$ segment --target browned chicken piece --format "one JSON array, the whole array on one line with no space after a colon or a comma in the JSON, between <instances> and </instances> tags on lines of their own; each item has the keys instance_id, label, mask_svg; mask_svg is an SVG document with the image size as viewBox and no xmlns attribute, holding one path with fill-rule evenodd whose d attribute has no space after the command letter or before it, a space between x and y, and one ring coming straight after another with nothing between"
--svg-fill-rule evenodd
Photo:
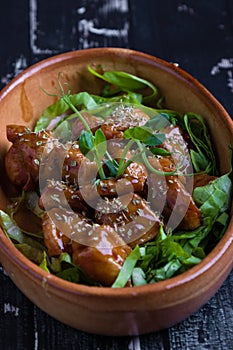
<instances>
[{"instance_id":1,"label":"browned chicken piece","mask_svg":"<svg viewBox=\"0 0 233 350\"><path fill-rule=\"evenodd\" d=\"M88 217L87 213L90 214L91 208L86 204L81 195L80 191L59 181L49 180L46 187L42 190L41 196L38 203L40 208L47 211L53 208L61 208L69 210L71 208L75 211L80 213Z\"/></svg>"},{"instance_id":2,"label":"browned chicken piece","mask_svg":"<svg viewBox=\"0 0 233 350\"><path fill-rule=\"evenodd\" d=\"M12 124L11 125L7 125L7 139L12 143L18 139L24 134L31 131L30 130L27 126L22 125L18 125Z\"/></svg>"},{"instance_id":3,"label":"browned chicken piece","mask_svg":"<svg viewBox=\"0 0 233 350\"><path fill-rule=\"evenodd\" d=\"M130 127L141 126L145 125L148 120L150 119L149 116L139 109L138 109L131 107L126 107L122 105L119 105L115 110L109 117L105 118L104 122L101 126L101 128L105 135L108 140L110 139L119 138L123 138L123 132Z\"/></svg>"},{"instance_id":4,"label":"browned chicken piece","mask_svg":"<svg viewBox=\"0 0 233 350\"><path fill-rule=\"evenodd\" d=\"M194 201L190 193L185 188L182 182L180 181L180 177L176 175L150 175L148 179L148 191L150 194L148 199L154 209L160 211L162 203L163 207L163 215L165 216L166 222L171 218L170 224L174 225L176 228L176 223L179 224L179 228L187 230L193 230L201 225L201 213ZM153 167L165 172L174 171L174 166L169 158L163 157L159 159L150 158L150 162ZM158 160L160 164L158 168Z\"/></svg>"},{"instance_id":5,"label":"browned chicken piece","mask_svg":"<svg viewBox=\"0 0 233 350\"><path fill-rule=\"evenodd\" d=\"M80 185L82 186L86 184L92 183L96 178L98 174L96 162L91 161L82 154L77 143L74 143L68 150L64 159L62 170L62 179L72 185Z\"/></svg>"},{"instance_id":6,"label":"browned chicken piece","mask_svg":"<svg viewBox=\"0 0 233 350\"><path fill-rule=\"evenodd\" d=\"M124 261L131 251L131 249L110 226L100 225L94 224L80 214L70 212L57 208L51 210L42 217L42 226L44 234L44 241L49 256L58 256L63 252L67 252L72 255L73 262L78 266L94 281L105 286L110 286L115 280L119 273Z\"/></svg>"},{"instance_id":7,"label":"browned chicken piece","mask_svg":"<svg viewBox=\"0 0 233 350\"><path fill-rule=\"evenodd\" d=\"M111 179L101 180L95 184L89 184L79 188L79 193L80 195L86 203L93 208L96 208L97 202L99 201L100 197L109 197L111 198L121 194L129 193L133 191L134 191L134 189L133 185L130 180L130 179L121 178L119 179Z\"/></svg>"},{"instance_id":8,"label":"browned chicken piece","mask_svg":"<svg viewBox=\"0 0 233 350\"><path fill-rule=\"evenodd\" d=\"M141 177L137 178L126 174L118 179L115 178L102 180L98 181L95 185L93 184L89 184L84 186L80 186L79 190L77 191L79 196L90 206L93 208L96 208L96 205L100 198L101 197L107 197L111 198L119 196L128 193L137 193L139 194L143 192L145 182L145 178Z\"/></svg>"},{"instance_id":9,"label":"browned chicken piece","mask_svg":"<svg viewBox=\"0 0 233 350\"><path fill-rule=\"evenodd\" d=\"M62 208L53 208L46 213L42 218L42 227L44 235L44 240L47 251L49 256L54 256L59 255L64 252L72 253L72 242L76 241L82 244L88 244L89 235L93 228L93 224L91 220L87 219L86 217L79 213L75 213L66 209Z\"/></svg>"},{"instance_id":10,"label":"browned chicken piece","mask_svg":"<svg viewBox=\"0 0 233 350\"><path fill-rule=\"evenodd\" d=\"M186 140L186 136L183 132L179 126L175 125L169 124L170 125L163 130L161 131L166 134L166 138L165 142L160 146L171 153L171 158L176 167L179 167L181 172L186 173L192 173L193 171L191 160L190 158L188 144Z\"/></svg>"},{"instance_id":11,"label":"browned chicken piece","mask_svg":"<svg viewBox=\"0 0 233 350\"><path fill-rule=\"evenodd\" d=\"M58 229L56 225L51 218L54 215L56 215L56 210L58 209L52 209L49 212L44 214L42 218L42 227L44 235L44 242L49 256L57 256L61 254L63 252L67 252L71 253L72 249L71 241L70 238L65 235Z\"/></svg>"},{"instance_id":12,"label":"browned chicken piece","mask_svg":"<svg viewBox=\"0 0 233 350\"><path fill-rule=\"evenodd\" d=\"M137 194L133 194L132 196L126 195L117 198L109 199L105 198L105 201L101 200L98 204L95 216L96 222L100 224L109 225L114 228L117 233L123 238L126 243L133 247L151 240L158 234L162 222L159 216L150 207L148 203Z\"/></svg>"},{"instance_id":13,"label":"browned chicken piece","mask_svg":"<svg viewBox=\"0 0 233 350\"><path fill-rule=\"evenodd\" d=\"M130 178L135 179L132 183L134 187L136 193L142 192L148 176L148 173L146 167L142 164L140 164L136 162L132 162L126 169L124 175L124 176L126 179Z\"/></svg>"},{"instance_id":14,"label":"browned chicken piece","mask_svg":"<svg viewBox=\"0 0 233 350\"><path fill-rule=\"evenodd\" d=\"M12 183L26 191L35 189L38 185L39 175L39 169L41 162L45 165L43 168L43 177L45 180L48 178L62 179L71 184L78 184L79 180L83 186L83 184L92 182L97 176L97 167L95 162L92 162L82 154L77 143L73 143L72 145L62 145L54 136L50 131L43 130L36 133L28 131L28 128L23 134L22 131L24 130L22 126L13 126L8 128L9 140L13 140L13 144L6 154L5 163L7 175L8 175ZM46 167L46 163L49 165Z\"/></svg>"},{"instance_id":15,"label":"browned chicken piece","mask_svg":"<svg viewBox=\"0 0 233 350\"><path fill-rule=\"evenodd\" d=\"M105 286L111 286L117 277L126 258L132 250L119 236L112 227L105 225L94 225L92 230L88 236L88 240L86 246L74 240L72 245L73 251L72 258L74 263L78 266L93 280Z\"/></svg>"},{"instance_id":16,"label":"browned chicken piece","mask_svg":"<svg viewBox=\"0 0 233 350\"><path fill-rule=\"evenodd\" d=\"M10 140L13 140L13 144L8 151L5 158L5 164L6 172L11 182L15 185L26 191L35 189L38 184L39 176L39 167L41 159L45 150L49 152L54 147L56 142L51 133L47 131L41 131L37 133L27 131L22 134L23 127L21 125L17 130L17 125L12 128L9 127L8 134Z\"/></svg>"},{"instance_id":17,"label":"browned chicken piece","mask_svg":"<svg viewBox=\"0 0 233 350\"><path fill-rule=\"evenodd\" d=\"M202 173L204 174L194 174L194 179L193 186L194 188L204 186L208 184L212 181L213 181L218 177L209 175L206 173Z\"/></svg>"}]
</instances>

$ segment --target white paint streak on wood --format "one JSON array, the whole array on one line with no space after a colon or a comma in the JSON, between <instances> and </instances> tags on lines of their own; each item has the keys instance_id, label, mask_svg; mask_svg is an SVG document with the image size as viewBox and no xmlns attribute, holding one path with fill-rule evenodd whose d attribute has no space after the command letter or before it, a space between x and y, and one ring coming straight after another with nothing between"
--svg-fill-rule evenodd
<instances>
[{"instance_id":1,"label":"white paint streak on wood","mask_svg":"<svg viewBox=\"0 0 233 350\"><path fill-rule=\"evenodd\" d=\"M36 307L34 307L34 316L33 314L34 318L34 350L38 350L38 344L39 346L38 337L38 329L37 320Z\"/></svg>"},{"instance_id":2,"label":"white paint streak on wood","mask_svg":"<svg viewBox=\"0 0 233 350\"><path fill-rule=\"evenodd\" d=\"M25 56L21 55L19 56L21 57L16 58L15 62L11 65L13 65L13 72L11 73L6 74L6 75L1 77L1 82L2 84L6 84L10 82L11 79L15 77L20 73L27 68L27 61Z\"/></svg>"},{"instance_id":3,"label":"white paint streak on wood","mask_svg":"<svg viewBox=\"0 0 233 350\"><path fill-rule=\"evenodd\" d=\"M19 316L19 307L16 306L9 303L4 303L4 314L10 313L14 315L15 317Z\"/></svg>"},{"instance_id":4,"label":"white paint streak on wood","mask_svg":"<svg viewBox=\"0 0 233 350\"><path fill-rule=\"evenodd\" d=\"M0 267L0 271L3 275L8 276L7 272L5 270L1 265Z\"/></svg>"},{"instance_id":5,"label":"white paint streak on wood","mask_svg":"<svg viewBox=\"0 0 233 350\"><path fill-rule=\"evenodd\" d=\"M37 37L38 27L37 8L37 0L30 0L29 7L29 15L30 31L29 30L30 37L30 46L33 54L52 54L57 53L53 50L47 49L42 49L38 47L36 43Z\"/></svg>"},{"instance_id":6,"label":"white paint streak on wood","mask_svg":"<svg viewBox=\"0 0 233 350\"><path fill-rule=\"evenodd\" d=\"M227 79L228 83L227 85L230 89L231 92L233 92L233 73L230 69L228 72L227 70Z\"/></svg>"},{"instance_id":7,"label":"white paint streak on wood","mask_svg":"<svg viewBox=\"0 0 233 350\"><path fill-rule=\"evenodd\" d=\"M133 337L129 345L128 350L141 350L140 338L138 336L134 336L136 337Z\"/></svg>"},{"instance_id":8,"label":"white paint streak on wood","mask_svg":"<svg viewBox=\"0 0 233 350\"><path fill-rule=\"evenodd\" d=\"M123 46L122 42L128 43L128 35L130 27L129 21L127 17L128 9L128 0L110 0L105 2L103 6L99 8L97 13L95 14L95 18L91 17L88 17L88 8L84 7L77 8L77 12L80 17L78 21L78 28L80 45L77 46L81 49L85 48L111 45L111 39L118 40L121 45ZM109 28L101 24L101 18L105 18L113 16L117 20L112 23L116 23L116 27L111 27ZM81 16L85 14L85 17Z\"/></svg>"},{"instance_id":9,"label":"white paint streak on wood","mask_svg":"<svg viewBox=\"0 0 233 350\"><path fill-rule=\"evenodd\" d=\"M112 11L118 11L122 13L127 13L128 11L128 2L125 0L110 0L105 3L100 10L100 12L103 12L104 14L108 13Z\"/></svg>"},{"instance_id":10,"label":"white paint streak on wood","mask_svg":"<svg viewBox=\"0 0 233 350\"><path fill-rule=\"evenodd\" d=\"M86 20L84 19L79 22L79 30L82 31L85 36L87 36L90 34L88 33L96 34L101 36L112 37L125 37L128 35L129 27L129 23L125 23L123 28L122 29L106 28L96 28L94 25L94 21L92 20Z\"/></svg>"},{"instance_id":11,"label":"white paint streak on wood","mask_svg":"<svg viewBox=\"0 0 233 350\"><path fill-rule=\"evenodd\" d=\"M210 74L214 76L217 74L221 73L222 71L226 72L227 76L227 87L231 89L230 90L233 94L233 58L221 58L221 59L216 65L211 68L211 70Z\"/></svg>"}]
</instances>

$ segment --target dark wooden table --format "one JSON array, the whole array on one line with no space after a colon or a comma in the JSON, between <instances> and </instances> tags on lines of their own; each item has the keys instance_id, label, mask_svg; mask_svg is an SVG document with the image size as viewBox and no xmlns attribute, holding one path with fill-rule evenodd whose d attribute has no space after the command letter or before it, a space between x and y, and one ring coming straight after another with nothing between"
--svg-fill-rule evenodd
<instances>
[{"instance_id":1,"label":"dark wooden table","mask_svg":"<svg viewBox=\"0 0 233 350\"><path fill-rule=\"evenodd\" d=\"M233 0L162 0L40 0L6 0L0 14L0 82L1 88L15 76L31 64L55 54L71 50L92 47L123 47L139 50L178 64L194 76L210 90L233 117ZM206 349L215 350L233 350L233 272L214 297L196 313L183 322L163 331L138 337L126 337L118 338L87 334L64 325L50 317L35 306L15 287L1 266L0 269L0 350L55 349L108 350L112 349L143 350L167 349L182 350Z\"/></svg>"}]
</instances>

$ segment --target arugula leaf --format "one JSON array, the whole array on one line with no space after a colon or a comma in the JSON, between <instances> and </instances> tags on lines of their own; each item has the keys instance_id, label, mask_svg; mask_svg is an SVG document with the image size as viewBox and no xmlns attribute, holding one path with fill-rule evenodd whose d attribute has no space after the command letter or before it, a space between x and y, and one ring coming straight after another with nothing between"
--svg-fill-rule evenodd
<instances>
[{"instance_id":1,"label":"arugula leaf","mask_svg":"<svg viewBox=\"0 0 233 350\"><path fill-rule=\"evenodd\" d=\"M171 110L159 109L151 109L151 112L154 112L151 117L146 123L145 126L147 126L153 129L154 130L161 130L167 127L171 124L176 125L177 121L177 117L181 118L181 114L180 116L179 113Z\"/></svg>"},{"instance_id":2,"label":"arugula leaf","mask_svg":"<svg viewBox=\"0 0 233 350\"><path fill-rule=\"evenodd\" d=\"M77 267L73 266L72 267L65 269L56 274L56 276L68 281L75 283L78 283L80 280L80 275Z\"/></svg>"},{"instance_id":3,"label":"arugula leaf","mask_svg":"<svg viewBox=\"0 0 233 350\"><path fill-rule=\"evenodd\" d=\"M180 259L174 259L170 261L162 267L151 271L151 273L150 273L153 277L153 281L161 281L170 278L175 275L176 272L181 268L182 264L179 260Z\"/></svg>"},{"instance_id":4,"label":"arugula leaf","mask_svg":"<svg viewBox=\"0 0 233 350\"><path fill-rule=\"evenodd\" d=\"M53 104L49 106L43 111L41 115L38 119L34 128L34 131L37 132L39 131L47 128L51 121L52 120L57 117L63 115L68 109L68 108L65 102L61 99L60 99Z\"/></svg>"},{"instance_id":5,"label":"arugula leaf","mask_svg":"<svg viewBox=\"0 0 233 350\"><path fill-rule=\"evenodd\" d=\"M174 235L170 232L166 233L161 225L159 235L152 241L145 244L141 253L141 257L138 261L136 267L143 269L147 283L152 283L158 281L164 280L185 271L191 267L199 263L204 256L202 250L193 248L191 244L189 245L189 249L186 249L186 243L190 241L195 235L194 231L193 233L188 232L181 235Z\"/></svg>"},{"instance_id":6,"label":"arugula leaf","mask_svg":"<svg viewBox=\"0 0 233 350\"><path fill-rule=\"evenodd\" d=\"M82 131L79 138L79 145L81 152L85 155L89 152L93 150L94 146L94 139L93 135L89 132L85 130L82 130Z\"/></svg>"},{"instance_id":7,"label":"arugula leaf","mask_svg":"<svg viewBox=\"0 0 233 350\"><path fill-rule=\"evenodd\" d=\"M17 243L16 242L15 247L22 252L21 253L26 256L29 260L33 261L38 264L39 264L42 262L43 258L43 250L33 247L26 243Z\"/></svg>"},{"instance_id":8,"label":"arugula leaf","mask_svg":"<svg viewBox=\"0 0 233 350\"><path fill-rule=\"evenodd\" d=\"M95 133L94 142L95 147L97 156L98 156L99 160L102 160L107 150L107 146L105 134L103 133L102 129L97 129Z\"/></svg>"},{"instance_id":9,"label":"arugula leaf","mask_svg":"<svg viewBox=\"0 0 233 350\"><path fill-rule=\"evenodd\" d=\"M152 94L148 96L143 97L143 103L147 103L152 101L153 100L158 97L158 89L153 84L146 80L140 78L136 76L125 72L119 71L107 71L102 74L100 74L89 66L87 67L90 73L112 85L116 86L117 87L121 89L117 89L116 88L116 93L120 92L120 90L128 92L129 91L133 92L132 91L144 89L148 87L152 90Z\"/></svg>"},{"instance_id":10,"label":"arugula leaf","mask_svg":"<svg viewBox=\"0 0 233 350\"><path fill-rule=\"evenodd\" d=\"M33 131L37 132L48 127L51 121L59 116L61 116L68 111L70 107L69 106L63 98L60 98L60 99L46 108L38 119ZM71 102L75 107L79 107L81 109L85 108L89 110L90 109L96 108L97 104L94 99L89 93L85 92L81 92L77 94L69 95L69 98ZM67 116L63 116L62 118L63 118Z\"/></svg>"},{"instance_id":11,"label":"arugula leaf","mask_svg":"<svg viewBox=\"0 0 233 350\"><path fill-rule=\"evenodd\" d=\"M155 155L166 156L170 156L172 153L162 148L158 147L150 147L150 152L154 154Z\"/></svg>"},{"instance_id":12,"label":"arugula leaf","mask_svg":"<svg viewBox=\"0 0 233 350\"><path fill-rule=\"evenodd\" d=\"M153 131L152 129L148 127L139 126L137 127L132 127L124 131L124 138L127 139L132 139L142 141L142 142L147 140L153 133Z\"/></svg>"},{"instance_id":13,"label":"arugula leaf","mask_svg":"<svg viewBox=\"0 0 233 350\"><path fill-rule=\"evenodd\" d=\"M0 211L0 217L1 225L3 229L4 232L8 238L16 242L21 244L25 243L25 236L21 231L17 225L11 218L8 214L1 210Z\"/></svg>"},{"instance_id":14,"label":"arugula leaf","mask_svg":"<svg viewBox=\"0 0 233 350\"><path fill-rule=\"evenodd\" d=\"M50 272L47 265L47 255L45 251L43 253L43 258L39 266L45 271L48 273L50 273Z\"/></svg>"},{"instance_id":15,"label":"arugula leaf","mask_svg":"<svg viewBox=\"0 0 233 350\"><path fill-rule=\"evenodd\" d=\"M214 153L212 148L211 139L204 119L200 115L192 113L188 113L184 115L184 121L185 127L189 135L192 142L196 148L196 150L191 150L190 153L191 158L195 171L199 172L204 171L209 174L215 175L217 174L216 161Z\"/></svg>"},{"instance_id":16,"label":"arugula leaf","mask_svg":"<svg viewBox=\"0 0 233 350\"><path fill-rule=\"evenodd\" d=\"M115 281L112 285L112 288L119 288L124 287L131 276L133 272L135 266L137 262L140 257L140 250L138 245L137 245L126 258L122 267Z\"/></svg>"},{"instance_id":17,"label":"arugula leaf","mask_svg":"<svg viewBox=\"0 0 233 350\"><path fill-rule=\"evenodd\" d=\"M165 141L166 137L164 133L157 133L152 135L147 139L143 142L143 143L148 146L155 146L160 145Z\"/></svg>"},{"instance_id":18,"label":"arugula leaf","mask_svg":"<svg viewBox=\"0 0 233 350\"><path fill-rule=\"evenodd\" d=\"M132 282L134 286L138 286L147 284L145 272L139 267L135 267L132 274Z\"/></svg>"},{"instance_id":19,"label":"arugula leaf","mask_svg":"<svg viewBox=\"0 0 233 350\"><path fill-rule=\"evenodd\" d=\"M109 104L118 103L128 103L135 104L137 105L142 103L142 95L134 92L128 91L128 92L118 96L111 97L107 97L96 95L91 95L94 100L97 104L98 105L94 110L99 108L98 106ZM105 116L104 115L103 111L102 113L101 111L101 117ZM107 110L107 115L109 115L109 113Z\"/></svg>"},{"instance_id":20,"label":"arugula leaf","mask_svg":"<svg viewBox=\"0 0 233 350\"><path fill-rule=\"evenodd\" d=\"M161 133L159 133L153 134L153 130L151 128L144 126L139 126L137 127L133 127L128 129L124 131L124 138L126 139L130 139L137 140L142 142L146 145L152 146L156 146L162 144L165 140L165 134Z\"/></svg>"},{"instance_id":21,"label":"arugula leaf","mask_svg":"<svg viewBox=\"0 0 233 350\"><path fill-rule=\"evenodd\" d=\"M232 191L232 183L230 179L228 174L226 174L214 180L205 186L195 188L193 192L193 197L195 201L199 206L204 218L211 218L211 220L214 220L218 214L225 211L229 208Z\"/></svg>"},{"instance_id":22,"label":"arugula leaf","mask_svg":"<svg viewBox=\"0 0 233 350\"><path fill-rule=\"evenodd\" d=\"M104 163L107 167L109 171L109 177L113 177L113 178L117 177L119 165L114 159L112 160L108 160L104 161Z\"/></svg>"}]
</instances>

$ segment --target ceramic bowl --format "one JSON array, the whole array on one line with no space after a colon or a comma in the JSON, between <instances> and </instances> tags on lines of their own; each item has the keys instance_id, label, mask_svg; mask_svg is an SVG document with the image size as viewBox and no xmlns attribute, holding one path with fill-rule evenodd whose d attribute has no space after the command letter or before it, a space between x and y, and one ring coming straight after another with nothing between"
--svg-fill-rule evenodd
<instances>
[{"instance_id":1,"label":"ceramic bowl","mask_svg":"<svg viewBox=\"0 0 233 350\"><path fill-rule=\"evenodd\" d=\"M80 330L93 333L118 336L143 334L164 329L186 318L197 310L215 294L229 274L233 266L233 221L232 217L228 228L224 236L218 244L201 263L180 275L161 282L138 287L118 289L85 286L71 283L47 273L23 256L6 237L4 233L0 230L0 261L14 283L29 299L48 314L66 324ZM86 65L102 63L108 69L126 71L148 80L158 86L162 94L166 96L166 103L169 108L183 112L192 111L200 114L207 120L213 139L222 174L229 170L228 147L233 141L233 124L231 119L220 103L195 79L183 70L172 64L146 54L127 49L107 48L98 48L69 52L46 59L28 68L9 83L2 91L0 97L0 149L1 183L0 206L3 210L7 203L3 164L4 156L10 145L6 137L6 124L22 124L32 126L44 108L54 102L54 97L49 96L40 90L39 85L52 92L57 84L58 73L63 72L73 91L87 90L96 93L100 92L99 81L87 74Z\"/></svg>"}]
</instances>

